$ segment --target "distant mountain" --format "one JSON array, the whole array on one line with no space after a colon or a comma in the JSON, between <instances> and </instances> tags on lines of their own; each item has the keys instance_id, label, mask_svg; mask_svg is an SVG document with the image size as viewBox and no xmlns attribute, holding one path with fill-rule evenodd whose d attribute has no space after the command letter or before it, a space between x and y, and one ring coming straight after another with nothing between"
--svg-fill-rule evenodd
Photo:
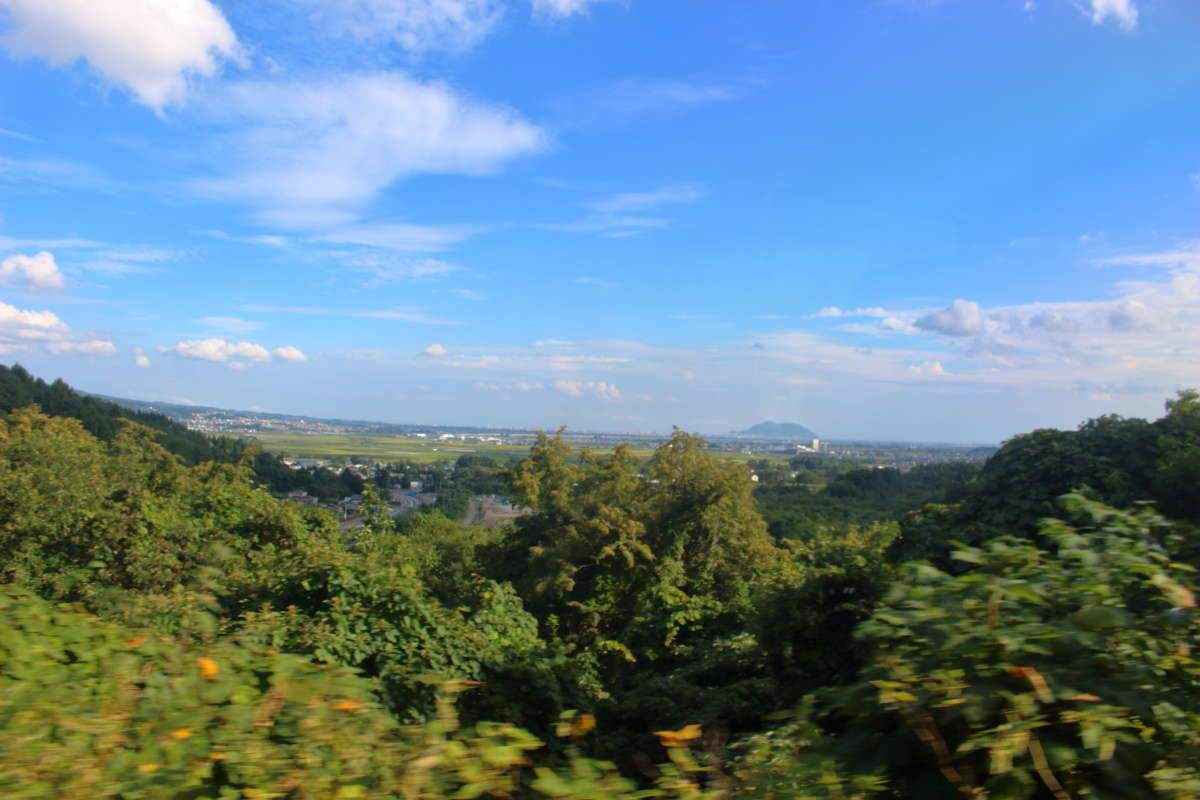
<instances>
[{"instance_id":1,"label":"distant mountain","mask_svg":"<svg viewBox=\"0 0 1200 800\"><path fill-rule=\"evenodd\" d=\"M765 421L745 430L735 432L735 435L744 437L764 439L786 439L799 441L819 438L815 432L800 424Z\"/></svg>"}]
</instances>

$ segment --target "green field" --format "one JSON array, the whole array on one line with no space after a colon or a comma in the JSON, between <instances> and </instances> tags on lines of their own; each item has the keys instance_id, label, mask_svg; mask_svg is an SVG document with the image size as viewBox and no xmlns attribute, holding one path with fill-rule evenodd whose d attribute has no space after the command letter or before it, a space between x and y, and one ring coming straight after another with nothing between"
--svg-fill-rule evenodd
<instances>
[{"instance_id":1,"label":"green field","mask_svg":"<svg viewBox=\"0 0 1200 800\"><path fill-rule=\"evenodd\" d=\"M361 457L368 461L401 462L424 464L455 460L462 455L483 455L499 460L509 460L525 457L530 449L524 445L501 445L473 442L443 442L389 435L371 435L260 433L252 438L266 450L286 457L320 459ZM738 452L717 452L719 457L743 461L753 458L767 458L774 462L785 462L788 457L777 454L763 454L749 455ZM653 447L639 447L632 450L634 455L643 460L653 455Z\"/></svg>"},{"instance_id":2,"label":"green field","mask_svg":"<svg viewBox=\"0 0 1200 800\"><path fill-rule=\"evenodd\" d=\"M365 460L386 462L431 463L454 460L463 455L484 455L501 460L524 457L528 452L528 447L470 442L442 442L388 435L292 434L261 433L254 436L253 440L267 450L287 457L321 459L339 457L361 457Z\"/></svg>"}]
</instances>

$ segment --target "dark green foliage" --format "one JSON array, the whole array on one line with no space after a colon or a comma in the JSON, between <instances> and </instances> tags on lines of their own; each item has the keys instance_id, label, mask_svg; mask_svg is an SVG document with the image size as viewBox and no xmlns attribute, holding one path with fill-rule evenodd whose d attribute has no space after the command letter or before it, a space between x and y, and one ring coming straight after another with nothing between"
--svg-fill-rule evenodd
<instances>
[{"instance_id":1,"label":"dark green foliage","mask_svg":"<svg viewBox=\"0 0 1200 800\"><path fill-rule=\"evenodd\" d=\"M822 528L862 525L895 519L928 503L953 503L965 497L979 469L973 462L924 464L904 471L893 468L856 468L834 476L822 490L812 491L801 483L765 485L755 490L755 499L775 539L808 538Z\"/></svg>"},{"instance_id":2,"label":"dark green foliage","mask_svg":"<svg viewBox=\"0 0 1200 800\"><path fill-rule=\"evenodd\" d=\"M798 575L762 599L755 630L768 664L776 692L786 697L788 703L798 702L801 696L818 688L846 684L857 678L861 653L852 639L857 625L870 616L889 585L893 574L883 555L896 533L894 525L880 525L863 530L849 529L818 535L809 540L789 542Z\"/></svg>"},{"instance_id":3,"label":"dark green foliage","mask_svg":"<svg viewBox=\"0 0 1200 800\"><path fill-rule=\"evenodd\" d=\"M987 462L961 503L924 510L901 521L901 533L890 555L895 562L917 557L931 559L942 569L956 569L949 558L953 542L977 544L999 535L1011 534L1035 537L1040 520L1055 513L1056 498L1074 490L1115 507L1129 507L1141 502L1152 502L1170 519L1200 524L1200 507L1196 493L1200 472L1200 394L1187 390L1166 403L1168 414L1154 422L1109 415L1086 421L1076 431L1038 430L1015 437Z\"/></svg>"}]
</instances>

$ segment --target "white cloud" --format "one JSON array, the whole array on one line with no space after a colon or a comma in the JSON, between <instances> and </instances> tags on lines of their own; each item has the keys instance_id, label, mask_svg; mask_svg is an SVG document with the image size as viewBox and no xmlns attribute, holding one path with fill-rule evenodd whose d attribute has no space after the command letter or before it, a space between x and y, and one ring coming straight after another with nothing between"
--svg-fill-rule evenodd
<instances>
[{"instance_id":1,"label":"white cloud","mask_svg":"<svg viewBox=\"0 0 1200 800\"><path fill-rule=\"evenodd\" d=\"M942 310L888 311L889 316L875 323L842 327L859 333L936 334L947 338L942 343L961 341L959 352L892 348L872 350L872 360L886 359L893 369L901 356L908 359L912 376L927 377L934 374L933 365L956 361L953 381L998 384L1033 384L1064 387L1082 380L1126 387L1135 372L1146 392L1168 391L1171 386L1200 384L1200 242L1175 249L1133 254L1093 261L1100 264L1118 264L1154 268L1159 274L1114 284L1109 300L1039 302L988 308L961 299ZM861 363L857 355L844 353L840 367L861 377L895 375L877 364Z\"/></svg>"},{"instance_id":2,"label":"white cloud","mask_svg":"<svg viewBox=\"0 0 1200 800\"><path fill-rule=\"evenodd\" d=\"M1099 25L1110 19L1114 21L1126 30L1131 30L1136 27L1139 15L1135 0L1088 0L1081 10L1090 16L1093 23Z\"/></svg>"},{"instance_id":3,"label":"white cloud","mask_svg":"<svg viewBox=\"0 0 1200 800\"><path fill-rule=\"evenodd\" d=\"M0 302L0 326L22 330L34 330L65 331L69 328L54 314L48 311L38 311L22 310L8 304Z\"/></svg>"},{"instance_id":4,"label":"white cloud","mask_svg":"<svg viewBox=\"0 0 1200 800\"><path fill-rule=\"evenodd\" d=\"M49 311L23 310L0 301L0 354L39 349L56 354L75 353L97 355L109 355L117 351L112 342L94 335L76 333L55 314Z\"/></svg>"},{"instance_id":5,"label":"white cloud","mask_svg":"<svg viewBox=\"0 0 1200 800\"><path fill-rule=\"evenodd\" d=\"M448 355L449 353L448 349L442 345L437 343L433 343L426 347L423 351L425 355L432 357L442 357Z\"/></svg>"},{"instance_id":6,"label":"white cloud","mask_svg":"<svg viewBox=\"0 0 1200 800\"><path fill-rule=\"evenodd\" d=\"M0 286L15 287L30 289L62 289L65 285L65 279L58 267L54 257L50 252L42 251L33 256L13 255L0 262Z\"/></svg>"},{"instance_id":7,"label":"white cloud","mask_svg":"<svg viewBox=\"0 0 1200 800\"><path fill-rule=\"evenodd\" d=\"M310 16L314 24L362 43L394 44L412 53L423 53L436 50L462 51L476 45L490 34L503 15L503 4L497 0L344 0L335 3L328 0L302 0L301 5L312 9Z\"/></svg>"},{"instance_id":8,"label":"white cloud","mask_svg":"<svg viewBox=\"0 0 1200 800\"><path fill-rule=\"evenodd\" d=\"M273 350L272 355L278 360L297 363L309 360L304 352L293 346L283 346Z\"/></svg>"},{"instance_id":9,"label":"white cloud","mask_svg":"<svg viewBox=\"0 0 1200 800\"><path fill-rule=\"evenodd\" d=\"M239 154L233 175L196 182L195 188L204 194L259 204L268 218L302 227L316 227L339 241L363 241L352 226L359 210L385 188L402 179L419 174L489 175L514 158L539 151L548 143L546 134L510 109L476 101L439 82L422 82L393 71L349 76L343 75L313 82L247 82L232 86L209 106L214 115L227 117L236 127L221 147L221 155Z\"/></svg>"},{"instance_id":10,"label":"white cloud","mask_svg":"<svg viewBox=\"0 0 1200 800\"><path fill-rule=\"evenodd\" d=\"M134 362L137 367L142 368L148 368L152 365L150 359L142 352L140 348L135 348Z\"/></svg>"},{"instance_id":11,"label":"white cloud","mask_svg":"<svg viewBox=\"0 0 1200 800\"><path fill-rule=\"evenodd\" d=\"M938 377L950 374L944 368L941 361L934 361L926 361L919 365L915 365L909 368L915 376L929 376Z\"/></svg>"},{"instance_id":12,"label":"white cloud","mask_svg":"<svg viewBox=\"0 0 1200 800\"><path fill-rule=\"evenodd\" d=\"M572 397L582 397L586 395L595 396L605 400L622 400L622 394L615 385L602 381L596 382L557 380L553 384L554 388Z\"/></svg>"},{"instance_id":13,"label":"white cloud","mask_svg":"<svg viewBox=\"0 0 1200 800\"><path fill-rule=\"evenodd\" d=\"M532 0L532 6L535 14L553 17L566 17L576 14L586 13L589 6L598 0Z\"/></svg>"},{"instance_id":14,"label":"white cloud","mask_svg":"<svg viewBox=\"0 0 1200 800\"><path fill-rule=\"evenodd\" d=\"M261 362L270 361L270 353L265 347L246 341L230 342L222 339L213 338L200 340L186 340L172 347L160 347L160 352L170 352L185 358L221 362L227 361L233 358L241 358Z\"/></svg>"},{"instance_id":15,"label":"white cloud","mask_svg":"<svg viewBox=\"0 0 1200 800\"><path fill-rule=\"evenodd\" d=\"M162 346L158 348L160 352L169 353L185 358L215 362L229 362L232 367L239 369L246 367L244 362L267 362L272 360L292 362L302 362L307 360L307 356L300 350L292 346L283 346L271 351L261 345L247 341L232 342L216 338L198 340L187 340L170 347Z\"/></svg>"},{"instance_id":16,"label":"white cloud","mask_svg":"<svg viewBox=\"0 0 1200 800\"><path fill-rule=\"evenodd\" d=\"M956 299L948 308L922 316L915 321L915 326L920 329L955 337L976 335L982 330L983 318L979 305L972 301Z\"/></svg>"},{"instance_id":17,"label":"white cloud","mask_svg":"<svg viewBox=\"0 0 1200 800\"><path fill-rule=\"evenodd\" d=\"M65 66L82 59L110 82L129 88L140 102L156 110L183 100L189 75L213 76L221 59L239 59L238 40L219 9L207 0L0 0L0 5L7 9L11 27L0 39L0 44L18 56L41 57L54 66Z\"/></svg>"}]
</instances>

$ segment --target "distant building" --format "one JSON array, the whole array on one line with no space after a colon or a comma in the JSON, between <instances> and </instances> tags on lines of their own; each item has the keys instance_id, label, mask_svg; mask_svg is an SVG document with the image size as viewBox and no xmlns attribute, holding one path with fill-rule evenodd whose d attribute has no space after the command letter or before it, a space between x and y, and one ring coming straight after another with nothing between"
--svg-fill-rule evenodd
<instances>
[{"instance_id":1,"label":"distant building","mask_svg":"<svg viewBox=\"0 0 1200 800\"><path fill-rule=\"evenodd\" d=\"M319 502L316 497L309 495L305 490L295 490L288 493L287 498L289 501L301 503L307 505L315 505Z\"/></svg>"}]
</instances>

